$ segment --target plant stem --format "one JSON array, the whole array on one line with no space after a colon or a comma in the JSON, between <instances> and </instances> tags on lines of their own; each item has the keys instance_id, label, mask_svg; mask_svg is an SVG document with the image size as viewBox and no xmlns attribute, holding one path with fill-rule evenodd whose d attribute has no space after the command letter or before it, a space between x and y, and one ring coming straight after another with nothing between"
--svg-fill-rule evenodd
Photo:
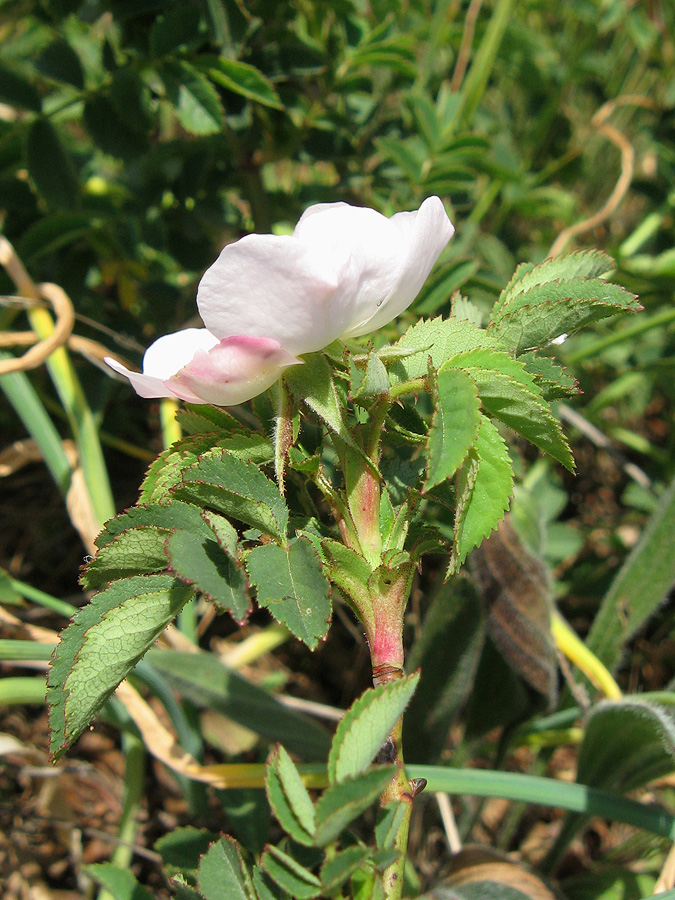
<instances>
[{"instance_id":1,"label":"plant stem","mask_svg":"<svg viewBox=\"0 0 675 900\"><path fill-rule=\"evenodd\" d=\"M403 718L400 717L389 736L394 749L394 762L398 771L380 797L380 803L382 808L394 802L404 804L405 813L399 826L394 842L394 849L398 851L398 858L383 872L382 881L386 900L400 900L402 894L410 820L412 809L413 796L410 782L405 772L402 742L402 732ZM404 674L402 667L381 664L373 667L373 681L375 686L400 679Z\"/></svg>"},{"instance_id":2,"label":"plant stem","mask_svg":"<svg viewBox=\"0 0 675 900\"><path fill-rule=\"evenodd\" d=\"M115 866L122 869L128 869L133 857L137 828L137 816L142 801L145 777L145 766L146 756L145 747L141 738L131 733L124 733L122 739L126 757L125 782L125 794L118 834L118 843L110 861ZM106 889L101 889L98 894L98 900L114 900L113 895Z\"/></svg>"}]
</instances>

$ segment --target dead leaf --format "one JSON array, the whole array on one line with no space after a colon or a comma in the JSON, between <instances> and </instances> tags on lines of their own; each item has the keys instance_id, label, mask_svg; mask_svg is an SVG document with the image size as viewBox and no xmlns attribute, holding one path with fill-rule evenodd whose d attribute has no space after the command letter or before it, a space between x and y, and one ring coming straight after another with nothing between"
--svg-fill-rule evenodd
<instances>
[{"instance_id":1,"label":"dead leaf","mask_svg":"<svg viewBox=\"0 0 675 900\"><path fill-rule=\"evenodd\" d=\"M511 667L533 688L553 703L557 690L557 657L551 631L551 598L547 572L543 563L526 549L507 516L490 536L471 556L470 565L484 606L488 629L494 642Z\"/></svg>"},{"instance_id":2,"label":"dead leaf","mask_svg":"<svg viewBox=\"0 0 675 900\"><path fill-rule=\"evenodd\" d=\"M504 854L486 847L470 844L452 858L450 875L432 889L430 896L439 900L461 900L464 896L468 898L485 897L499 897L507 893L512 900L560 900L560 896L538 876L523 866L513 862Z\"/></svg>"}]
</instances>

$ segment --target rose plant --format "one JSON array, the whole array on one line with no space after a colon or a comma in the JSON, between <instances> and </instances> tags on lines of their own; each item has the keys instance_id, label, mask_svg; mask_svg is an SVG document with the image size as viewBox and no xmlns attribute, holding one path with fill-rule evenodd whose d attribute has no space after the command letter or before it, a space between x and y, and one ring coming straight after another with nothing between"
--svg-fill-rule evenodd
<instances>
[{"instance_id":1,"label":"rose plant","mask_svg":"<svg viewBox=\"0 0 675 900\"><path fill-rule=\"evenodd\" d=\"M479 327L480 310L456 296L450 317L418 321L390 346L357 340L391 321L411 304L454 230L438 197L431 197L416 211L391 216L342 204L320 204L305 211L292 236L250 235L226 247L199 285L198 306L207 329L188 329L159 339L145 354L142 375L109 360L144 397L178 397L188 402L178 419L187 434L150 466L138 504L107 523L82 580L96 594L65 631L53 658L48 685L53 755L62 754L189 599L197 594L243 623L255 601L313 650L327 633L333 601L346 603L367 633L375 685L349 709L333 737L324 774L325 791L315 803L287 751L278 746L267 761L266 790L272 811L293 842L267 846L256 861L245 859L237 842L225 837L207 852L196 878L201 895L247 898L341 896L400 898L410 811L423 782L408 779L403 761L402 716L419 676L404 674L404 615L415 573L425 553L449 553L448 576L496 528L509 505L514 479L510 447L515 433L571 469L572 455L548 401L574 393L575 383L548 354L557 338L601 317L638 308L634 296L603 279L613 263L594 250L519 268L495 304L486 327ZM379 797L380 812L373 845L354 840L347 827ZM251 401L246 413L218 408ZM199 896L191 886L180 884L181 896Z\"/></svg>"}]
</instances>

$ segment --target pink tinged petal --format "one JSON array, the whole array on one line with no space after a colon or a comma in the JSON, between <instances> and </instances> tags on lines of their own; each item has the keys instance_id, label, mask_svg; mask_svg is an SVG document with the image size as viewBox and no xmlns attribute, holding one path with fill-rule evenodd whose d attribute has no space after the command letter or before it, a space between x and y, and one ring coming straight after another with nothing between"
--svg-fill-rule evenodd
<instances>
[{"instance_id":1,"label":"pink tinged petal","mask_svg":"<svg viewBox=\"0 0 675 900\"><path fill-rule=\"evenodd\" d=\"M274 339L292 355L319 350L336 339L349 324L348 312L335 299L349 261L317 252L315 248L290 236L250 235L225 247L217 260L204 275L199 286L197 300L200 313L209 330L221 339L234 336L264 337Z\"/></svg>"},{"instance_id":2,"label":"pink tinged petal","mask_svg":"<svg viewBox=\"0 0 675 900\"><path fill-rule=\"evenodd\" d=\"M146 350L143 361L143 373L165 380L171 377L190 362L198 350L208 351L218 344L218 338L207 329L188 328L159 338Z\"/></svg>"},{"instance_id":3,"label":"pink tinged petal","mask_svg":"<svg viewBox=\"0 0 675 900\"><path fill-rule=\"evenodd\" d=\"M146 350L143 361L143 374L133 372L112 358L106 358L106 363L117 372L127 377L138 394L145 398L174 397L179 396L167 386L166 381L192 360L197 350L208 350L218 344L218 339L205 329L191 328L160 337ZM183 399L199 403L199 398L195 396L188 397L181 395Z\"/></svg>"},{"instance_id":4,"label":"pink tinged petal","mask_svg":"<svg viewBox=\"0 0 675 900\"><path fill-rule=\"evenodd\" d=\"M113 358L106 357L104 361L111 368L120 374L126 376L139 396L145 398L176 397L177 395L167 388L163 381L158 378L141 374L130 370Z\"/></svg>"},{"instance_id":5,"label":"pink tinged petal","mask_svg":"<svg viewBox=\"0 0 675 900\"><path fill-rule=\"evenodd\" d=\"M236 405L257 396L271 386L280 376L284 368L301 363L275 340L269 338L240 335L225 338L208 351L198 350L188 364L165 383L177 396L191 400L196 397L198 402L224 406Z\"/></svg>"},{"instance_id":6,"label":"pink tinged petal","mask_svg":"<svg viewBox=\"0 0 675 900\"><path fill-rule=\"evenodd\" d=\"M425 200L418 211L395 214L389 221L399 234L404 250L394 287L370 317L350 329L344 336L354 337L369 333L386 324L406 309L413 301L421 289L433 266L454 233L454 228L445 211L442 201L437 197L431 197Z\"/></svg>"}]
</instances>

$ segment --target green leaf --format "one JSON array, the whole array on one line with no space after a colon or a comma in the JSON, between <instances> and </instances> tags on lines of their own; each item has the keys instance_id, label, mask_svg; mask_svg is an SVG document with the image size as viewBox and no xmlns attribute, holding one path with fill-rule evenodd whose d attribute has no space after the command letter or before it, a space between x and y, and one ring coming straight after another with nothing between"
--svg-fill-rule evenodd
<instances>
[{"instance_id":1,"label":"green leaf","mask_svg":"<svg viewBox=\"0 0 675 900\"><path fill-rule=\"evenodd\" d=\"M616 576L600 607L587 640L588 647L611 671L615 671L622 658L625 644L650 617L666 602L675 580L675 477L660 500L657 508L637 544Z\"/></svg>"},{"instance_id":2,"label":"green leaf","mask_svg":"<svg viewBox=\"0 0 675 900\"><path fill-rule=\"evenodd\" d=\"M535 352L528 352L520 356L520 361L525 363L528 372L535 376L535 382L540 388L544 398L549 401L557 399L565 399L573 396L579 392L578 381L566 372L565 368L555 363L550 357L540 356Z\"/></svg>"},{"instance_id":3,"label":"green leaf","mask_svg":"<svg viewBox=\"0 0 675 900\"><path fill-rule=\"evenodd\" d=\"M427 471L423 490L427 490L453 476L475 442L478 434L481 416L477 387L473 379L461 370L442 367L437 376L434 394L434 411L427 439Z\"/></svg>"},{"instance_id":4,"label":"green leaf","mask_svg":"<svg viewBox=\"0 0 675 900\"><path fill-rule=\"evenodd\" d=\"M563 334L569 334L588 324L621 312L635 312L641 308L634 295L617 285L608 283L596 278L590 279L577 277L559 282L550 282L536 286L516 295L493 317L488 326L488 334L517 353L545 346Z\"/></svg>"},{"instance_id":5,"label":"green leaf","mask_svg":"<svg viewBox=\"0 0 675 900\"><path fill-rule=\"evenodd\" d=\"M401 828L407 815L405 804L396 801L392 801L380 809L375 828L375 835L376 845L379 851L386 851L394 848Z\"/></svg>"},{"instance_id":6,"label":"green leaf","mask_svg":"<svg viewBox=\"0 0 675 900\"><path fill-rule=\"evenodd\" d=\"M200 709L211 709L222 713L229 718L269 740L282 742L290 751L309 761L324 761L330 745L330 735L312 720L284 706L266 691L252 684L236 672L227 668L218 658L211 654L160 650L152 648L146 657L175 690Z\"/></svg>"},{"instance_id":7,"label":"green leaf","mask_svg":"<svg viewBox=\"0 0 675 900\"><path fill-rule=\"evenodd\" d=\"M429 358L434 369L439 369L446 360L458 354L481 347L492 347L496 349L503 349L498 342L485 331L465 320L458 320L451 317L446 319L421 320L407 330L395 345L395 349L416 351L413 355L396 359L389 367L390 373L396 381L403 382L413 379L427 376Z\"/></svg>"},{"instance_id":8,"label":"green leaf","mask_svg":"<svg viewBox=\"0 0 675 900\"><path fill-rule=\"evenodd\" d=\"M489 319L495 322L518 295L540 285L577 277L598 278L611 272L615 267L613 259L601 250L593 249L575 251L564 256L555 258L549 258L537 265L525 263L520 265L494 305Z\"/></svg>"},{"instance_id":9,"label":"green leaf","mask_svg":"<svg viewBox=\"0 0 675 900\"><path fill-rule=\"evenodd\" d=\"M169 883L176 900L204 900L203 896L189 883L181 873L177 874L169 878Z\"/></svg>"},{"instance_id":10,"label":"green leaf","mask_svg":"<svg viewBox=\"0 0 675 900\"><path fill-rule=\"evenodd\" d=\"M367 768L389 735L394 725L405 709L419 681L419 673L414 673L399 680L387 683L365 691L352 705L337 727L328 760L328 773L330 782L335 783L359 774Z\"/></svg>"},{"instance_id":11,"label":"green leaf","mask_svg":"<svg viewBox=\"0 0 675 900\"><path fill-rule=\"evenodd\" d=\"M508 376L539 397L540 392L533 375L528 372L525 363L504 350L497 350L490 348L478 348L459 353L448 359L441 368L444 370L450 368L460 368L466 371L482 370Z\"/></svg>"},{"instance_id":12,"label":"green leaf","mask_svg":"<svg viewBox=\"0 0 675 900\"><path fill-rule=\"evenodd\" d=\"M452 579L439 588L423 620L421 632L413 645L407 664L411 669L421 669L420 684L411 701L404 719L404 743L406 758L416 762L435 762L446 745L446 739L458 713L472 689L484 641L484 620L480 602L470 579Z\"/></svg>"},{"instance_id":13,"label":"green leaf","mask_svg":"<svg viewBox=\"0 0 675 900\"><path fill-rule=\"evenodd\" d=\"M8 605L19 606L23 605L23 597L14 586L12 578L6 570L0 568L0 603Z\"/></svg>"},{"instance_id":14,"label":"green leaf","mask_svg":"<svg viewBox=\"0 0 675 900\"><path fill-rule=\"evenodd\" d=\"M199 865L200 858L218 836L212 832L192 826L183 826L165 834L156 841L153 848L161 856L163 864L171 872L195 873Z\"/></svg>"},{"instance_id":15,"label":"green leaf","mask_svg":"<svg viewBox=\"0 0 675 900\"><path fill-rule=\"evenodd\" d=\"M78 55L66 41L61 39L56 39L44 48L35 63L35 67L44 75L55 80L67 83L80 90L84 89L84 73Z\"/></svg>"},{"instance_id":16,"label":"green leaf","mask_svg":"<svg viewBox=\"0 0 675 900\"><path fill-rule=\"evenodd\" d=\"M130 161L142 154L148 149L149 143L147 135L139 131L128 123L125 118L118 115L116 108L110 97L102 93L97 93L86 101L83 114L83 120L86 128L95 144L106 153Z\"/></svg>"},{"instance_id":17,"label":"green leaf","mask_svg":"<svg viewBox=\"0 0 675 900\"><path fill-rule=\"evenodd\" d=\"M513 467L506 445L496 428L487 418L482 417L478 438L469 458L463 465L458 476L457 499L454 530L455 538L447 575L454 574L465 560L468 553L482 541L498 524L508 507L513 491Z\"/></svg>"},{"instance_id":18,"label":"green leaf","mask_svg":"<svg viewBox=\"0 0 675 900\"><path fill-rule=\"evenodd\" d=\"M337 890L365 861L370 855L369 848L359 845L355 845L338 852L324 862L319 873L322 886L322 893L327 896L334 894Z\"/></svg>"},{"instance_id":19,"label":"green leaf","mask_svg":"<svg viewBox=\"0 0 675 900\"><path fill-rule=\"evenodd\" d=\"M377 766L357 775L351 775L332 785L321 795L316 807L316 824L315 845L319 847L324 846L335 840L350 823L374 803L391 780L396 770L395 766Z\"/></svg>"},{"instance_id":20,"label":"green leaf","mask_svg":"<svg viewBox=\"0 0 675 900\"><path fill-rule=\"evenodd\" d=\"M165 85L168 97L174 105L176 114L182 126L190 133L201 136L220 133L225 128L225 117L220 97L210 81L200 72L185 61L168 61L162 66L160 73Z\"/></svg>"},{"instance_id":21,"label":"green leaf","mask_svg":"<svg viewBox=\"0 0 675 900\"><path fill-rule=\"evenodd\" d=\"M178 440L169 448L165 450L151 463L141 488L140 503L161 502L171 497L170 489L181 481L183 470L198 460L201 455L211 449L220 448L237 458L260 465L272 461L273 451L270 441L263 435L237 429L241 432L222 437L220 432L213 433L214 424L205 419L196 420L192 417L188 420L194 425L201 423L209 426L205 430L202 426L197 434L190 434Z\"/></svg>"},{"instance_id":22,"label":"green leaf","mask_svg":"<svg viewBox=\"0 0 675 900\"><path fill-rule=\"evenodd\" d=\"M298 843L311 846L316 825L314 805L297 769L286 751L281 745L277 745L267 761L265 784L268 800L273 813L286 832Z\"/></svg>"},{"instance_id":23,"label":"green leaf","mask_svg":"<svg viewBox=\"0 0 675 900\"><path fill-rule=\"evenodd\" d=\"M506 425L561 463L570 471L574 471L574 460L558 419L553 416L548 407L537 393L523 386L521 382L511 375L491 370L477 369L468 369L469 373L477 383L481 401L486 412L499 419Z\"/></svg>"},{"instance_id":24,"label":"green leaf","mask_svg":"<svg viewBox=\"0 0 675 900\"><path fill-rule=\"evenodd\" d=\"M230 613L238 624L243 624L251 610L251 603L245 573L236 553L237 537L236 531L221 517L212 517L220 519L220 534L229 528L231 533L218 541L216 530L208 537L188 531L178 531L167 536L165 547L170 569L176 576L221 608Z\"/></svg>"},{"instance_id":25,"label":"green leaf","mask_svg":"<svg viewBox=\"0 0 675 900\"><path fill-rule=\"evenodd\" d=\"M296 861L293 857L274 846L268 845L262 855L259 864L266 874L288 894L296 900L308 900L319 895L321 884L318 878L309 870Z\"/></svg>"},{"instance_id":26,"label":"green leaf","mask_svg":"<svg viewBox=\"0 0 675 900\"><path fill-rule=\"evenodd\" d=\"M82 867L83 872L90 877L110 894L114 900L153 900L153 895L138 883L136 879L128 869L122 869L111 863L90 864Z\"/></svg>"},{"instance_id":27,"label":"green leaf","mask_svg":"<svg viewBox=\"0 0 675 900\"><path fill-rule=\"evenodd\" d=\"M128 125L132 129L142 134L146 134L153 124L152 105L149 91L139 74L131 68L125 68L115 73L111 87L111 100L118 114Z\"/></svg>"},{"instance_id":28,"label":"green leaf","mask_svg":"<svg viewBox=\"0 0 675 900\"><path fill-rule=\"evenodd\" d=\"M139 500L140 504L159 503L171 499L170 489L181 482L183 470L198 460L200 455L212 448L216 442L213 434L188 435L182 438L160 453L158 457L150 464L141 487Z\"/></svg>"},{"instance_id":29,"label":"green leaf","mask_svg":"<svg viewBox=\"0 0 675 900\"><path fill-rule=\"evenodd\" d=\"M167 56L175 51L200 39L200 25L201 19L199 7L188 5L182 5L168 10L166 13L155 18L150 31L150 51L153 58Z\"/></svg>"},{"instance_id":30,"label":"green leaf","mask_svg":"<svg viewBox=\"0 0 675 900\"><path fill-rule=\"evenodd\" d=\"M238 458L219 447L201 455L198 461L183 471L181 484L177 484L172 490L176 497L195 502L199 502L275 537L285 544L288 519L288 509L276 486L254 464Z\"/></svg>"},{"instance_id":31,"label":"green leaf","mask_svg":"<svg viewBox=\"0 0 675 900\"><path fill-rule=\"evenodd\" d=\"M617 793L626 793L675 771L675 721L671 711L646 701L630 698L601 702L591 709L587 722L578 760L577 781L588 785Z\"/></svg>"},{"instance_id":32,"label":"green leaf","mask_svg":"<svg viewBox=\"0 0 675 900\"><path fill-rule=\"evenodd\" d=\"M130 508L124 512L107 521L103 530L96 539L97 546L102 549L118 538L117 537L130 529L148 527L157 528L171 531L180 529L184 529L208 535L208 527L202 518L200 507L180 501L171 500L171 502L159 504L144 504Z\"/></svg>"},{"instance_id":33,"label":"green leaf","mask_svg":"<svg viewBox=\"0 0 675 900\"><path fill-rule=\"evenodd\" d=\"M67 629L63 633L54 654L48 677L47 699L51 732L51 752L56 759L87 726L98 710L190 598L192 591L172 577L165 575L142 575L117 581L106 590L96 595L89 604L77 612Z\"/></svg>"},{"instance_id":34,"label":"green leaf","mask_svg":"<svg viewBox=\"0 0 675 900\"><path fill-rule=\"evenodd\" d=\"M229 90L264 106L280 109L284 107L274 87L258 69L249 64L222 56L223 57L208 57L200 59L200 66L212 81Z\"/></svg>"},{"instance_id":35,"label":"green leaf","mask_svg":"<svg viewBox=\"0 0 675 900\"><path fill-rule=\"evenodd\" d=\"M18 74L0 65L0 101L14 107L40 113L41 109L41 100L39 92L31 83Z\"/></svg>"},{"instance_id":36,"label":"green leaf","mask_svg":"<svg viewBox=\"0 0 675 900\"><path fill-rule=\"evenodd\" d=\"M364 67L388 68L410 79L414 79L417 73L417 66L414 51L408 35L400 35L386 40L369 41L357 47L348 59L349 69L356 69Z\"/></svg>"},{"instance_id":37,"label":"green leaf","mask_svg":"<svg viewBox=\"0 0 675 900\"><path fill-rule=\"evenodd\" d=\"M78 195L78 184L74 166L69 154L65 150L55 129L50 122L44 119L37 119L31 126L27 134L26 147L27 164L29 173L38 190L51 207L68 209L75 205Z\"/></svg>"},{"instance_id":38,"label":"green leaf","mask_svg":"<svg viewBox=\"0 0 675 900\"><path fill-rule=\"evenodd\" d=\"M576 782L615 793L626 793L675 771L675 721L671 711L639 698L624 698L617 701L608 701L597 704L589 714L578 759ZM567 818L556 841L556 847L565 847L586 820L583 815L574 815Z\"/></svg>"},{"instance_id":39,"label":"green leaf","mask_svg":"<svg viewBox=\"0 0 675 900\"><path fill-rule=\"evenodd\" d=\"M213 843L200 862L197 877L199 890L205 900L256 900L255 894L249 873L237 841L225 834L217 843Z\"/></svg>"},{"instance_id":40,"label":"green leaf","mask_svg":"<svg viewBox=\"0 0 675 900\"><path fill-rule=\"evenodd\" d=\"M143 526L125 530L116 535L113 540L105 544L84 570L81 577L81 584L88 591L107 584L117 579L139 574L147 574L167 569L167 560L164 549L169 530L152 526Z\"/></svg>"},{"instance_id":41,"label":"green leaf","mask_svg":"<svg viewBox=\"0 0 675 900\"><path fill-rule=\"evenodd\" d=\"M406 773L413 778L425 777L428 781L428 791L433 792L444 792L460 796L496 797L544 806L555 807L628 824L644 829L673 841L675 837L675 817L663 807L657 805L642 803L582 784L566 782L557 779L534 776L513 772L456 768L444 766L406 766Z\"/></svg>"},{"instance_id":42,"label":"green leaf","mask_svg":"<svg viewBox=\"0 0 675 900\"><path fill-rule=\"evenodd\" d=\"M70 245L83 236L90 237L96 233L90 214L75 212L55 212L38 220L25 231L18 242L17 248L22 259L34 261L45 255L51 254L63 247Z\"/></svg>"},{"instance_id":43,"label":"green leaf","mask_svg":"<svg viewBox=\"0 0 675 900\"><path fill-rule=\"evenodd\" d=\"M310 540L304 535L292 540L285 548L272 543L255 547L246 557L246 567L252 584L257 587L257 604L268 609L274 617L310 648L314 649L327 632L331 614L330 587L322 571L319 557Z\"/></svg>"},{"instance_id":44,"label":"green leaf","mask_svg":"<svg viewBox=\"0 0 675 900\"><path fill-rule=\"evenodd\" d=\"M269 887L269 881L259 866L254 866L252 870L252 879L256 893L257 900L279 900L279 895Z\"/></svg>"}]
</instances>

